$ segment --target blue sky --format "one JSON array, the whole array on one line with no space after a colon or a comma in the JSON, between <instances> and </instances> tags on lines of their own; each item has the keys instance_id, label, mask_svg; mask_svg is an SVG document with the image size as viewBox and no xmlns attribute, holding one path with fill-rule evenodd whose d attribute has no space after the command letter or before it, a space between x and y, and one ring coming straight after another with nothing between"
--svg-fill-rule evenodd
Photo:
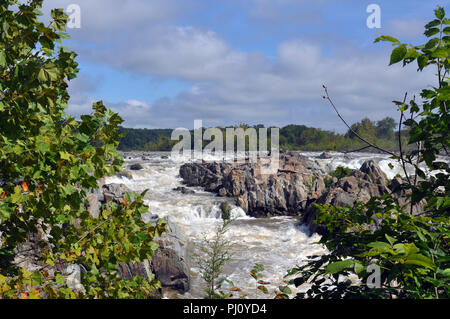
<instances>
[{"instance_id":1,"label":"blue sky","mask_svg":"<svg viewBox=\"0 0 450 319\"><path fill-rule=\"evenodd\" d=\"M81 9L81 29L69 29L72 39L64 43L77 52L81 70L79 77L71 83L70 92L72 97L68 112L76 116L91 112L91 103L100 99L125 119L124 126L158 128L192 127L194 119L201 119L206 126L226 125L242 123L274 125L302 124L340 132L346 129L330 108L321 98L322 84L326 84L348 122L354 122L366 117L376 120L398 114L390 101L401 98L406 90L413 94L423 87L433 83L433 71L416 74L415 67L387 67L391 47L387 44L372 44L375 37L384 34L393 35L408 43L420 43L424 41L423 26L433 18L433 11L439 3L450 12L449 0L404 0L392 1L332 0L127 0L45 0L44 11L57 7L67 8L68 4L77 3ZM381 29L369 29L366 24L368 4L378 4L381 9Z\"/></svg>"}]
</instances>

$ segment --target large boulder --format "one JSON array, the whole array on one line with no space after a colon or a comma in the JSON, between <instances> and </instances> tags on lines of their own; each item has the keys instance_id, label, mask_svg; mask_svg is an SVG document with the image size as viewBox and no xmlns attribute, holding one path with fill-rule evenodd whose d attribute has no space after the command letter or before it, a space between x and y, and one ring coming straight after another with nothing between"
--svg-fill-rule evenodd
<instances>
[{"instance_id":1,"label":"large boulder","mask_svg":"<svg viewBox=\"0 0 450 319\"><path fill-rule=\"evenodd\" d=\"M161 281L162 286L184 292L188 291L190 288L190 283L189 260L187 250L187 240L180 229L173 223L166 219L168 226L168 232L162 235L157 241L160 246L153 257L151 263L151 267L157 279Z\"/></svg>"},{"instance_id":2,"label":"large boulder","mask_svg":"<svg viewBox=\"0 0 450 319\"><path fill-rule=\"evenodd\" d=\"M310 200L319 197L326 187L322 177L314 171L315 164L299 154L289 153L280 155L280 166L276 174L266 175L260 174L262 163L219 163L215 162L187 163L180 167L180 175L188 186L199 186L204 187L206 191L214 192L221 196L232 197L236 199L236 203L250 215L256 217L264 217L285 215L298 216Z\"/></svg>"},{"instance_id":3,"label":"large boulder","mask_svg":"<svg viewBox=\"0 0 450 319\"><path fill-rule=\"evenodd\" d=\"M118 203L122 203L126 193L130 193L132 192L126 185L122 184L119 184L114 183L110 184L107 184L103 185L102 190L103 199L101 202L105 203L113 201ZM98 197L102 199L102 196Z\"/></svg>"},{"instance_id":4,"label":"large boulder","mask_svg":"<svg viewBox=\"0 0 450 319\"><path fill-rule=\"evenodd\" d=\"M125 279L129 279L138 276L149 279L152 272L161 283L162 287L179 291L184 293L190 289L190 284L189 261L186 248L186 241L181 232L176 225L168 221L168 232L162 235L157 241L160 246L153 256L151 261L146 260L136 263L124 264L120 264L120 270L121 276Z\"/></svg>"},{"instance_id":5,"label":"large boulder","mask_svg":"<svg viewBox=\"0 0 450 319\"><path fill-rule=\"evenodd\" d=\"M324 152L317 158L322 159L331 159L332 157L332 155L326 152Z\"/></svg>"},{"instance_id":6,"label":"large boulder","mask_svg":"<svg viewBox=\"0 0 450 319\"><path fill-rule=\"evenodd\" d=\"M130 165L129 169L132 170L136 171L141 170L145 169L144 168L141 164L137 163L135 164Z\"/></svg>"},{"instance_id":7,"label":"large boulder","mask_svg":"<svg viewBox=\"0 0 450 319\"><path fill-rule=\"evenodd\" d=\"M405 207L405 211L410 213L414 216L422 215L425 214L425 205L427 201L423 200L416 204L411 207L410 200L409 202L408 197L411 193L411 190L406 190L402 187L405 183L406 185L406 181L400 177L396 176L388 185L389 188L396 198L399 205ZM421 178L417 177L419 182L423 181Z\"/></svg>"}]
</instances>

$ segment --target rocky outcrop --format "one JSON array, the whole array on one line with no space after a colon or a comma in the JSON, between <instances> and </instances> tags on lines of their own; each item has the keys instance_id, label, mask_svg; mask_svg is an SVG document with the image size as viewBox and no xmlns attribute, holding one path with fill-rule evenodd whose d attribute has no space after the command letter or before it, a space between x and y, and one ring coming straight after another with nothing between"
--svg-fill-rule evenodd
<instances>
[{"instance_id":1,"label":"rocky outcrop","mask_svg":"<svg viewBox=\"0 0 450 319\"><path fill-rule=\"evenodd\" d=\"M151 263L151 268L157 279L159 279L163 287L174 289L183 292L187 292L190 288L190 284L189 261L187 251L187 241L180 229L174 224L167 220L169 230L157 241L160 246L153 257Z\"/></svg>"},{"instance_id":2,"label":"rocky outcrop","mask_svg":"<svg viewBox=\"0 0 450 319\"><path fill-rule=\"evenodd\" d=\"M368 202L373 197L379 197L390 192L388 185L388 180L385 174L374 161L368 161L363 164L359 170L353 171L350 175L339 180L335 179L331 186L314 202L317 204L329 204L340 207L353 206L357 201ZM302 216L302 223L307 224L312 232L316 232L323 233L324 229L319 225L317 225L313 222L316 218L316 207L313 205L309 205Z\"/></svg>"},{"instance_id":3,"label":"rocky outcrop","mask_svg":"<svg viewBox=\"0 0 450 319\"><path fill-rule=\"evenodd\" d=\"M388 187L395 196L399 205L405 207L405 211L410 213L414 216L423 215L425 211L425 207L426 201L424 200L411 207L410 203L407 199L411 192L410 190L405 190L401 187L406 183L405 179L399 177L395 177L390 183ZM418 182L423 181L422 179L418 178Z\"/></svg>"},{"instance_id":4,"label":"rocky outcrop","mask_svg":"<svg viewBox=\"0 0 450 319\"><path fill-rule=\"evenodd\" d=\"M243 164L231 163L190 163L183 165L180 169L180 175L187 186L203 186L207 191L214 192L220 196L235 197L238 205L244 209L250 215L256 217L265 217L285 215L296 216L307 207L308 202L319 197L326 188L322 177L314 171L314 164L304 157L297 154L280 154L280 166L277 174L269 175L260 175L261 163L247 163Z\"/></svg>"},{"instance_id":5,"label":"rocky outcrop","mask_svg":"<svg viewBox=\"0 0 450 319\"><path fill-rule=\"evenodd\" d=\"M279 215L301 216L301 221L310 227L312 232L323 232L323 227L314 223L316 216L316 207L312 204L329 204L342 207L352 206L357 202L367 202L373 197L380 197L385 194L392 192L400 205L406 205L405 192L401 186L404 182L400 177L389 181L386 175L376 163L372 160L365 162L359 170L354 170L350 175L340 179L321 173L323 168L319 167L316 162L295 154L280 154L280 167L277 174L269 175L258 175L259 168L258 164L208 163L189 163L182 166L180 170L180 175L188 186L200 186L211 192L215 192L220 196L234 197L238 205L250 215L256 217L267 217ZM420 214L423 210L423 202L413 208L412 214ZM331 186L325 187L324 179L331 181Z\"/></svg>"},{"instance_id":6,"label":"rocky outcrop","mask_svg":"<svg viewBox=\"0 0 450 319\"><path fill-rule=\"evenodd\" d=\"M181 232L176 225L168 221L168 232L162 235L157 241L160 246L156 251L151 261L145 260L142 262L126 264L122 263L119 268L121 275L124 279L130 279L136 276L140 276L144 278L149 279L152 272L161 283L162 287L171 289L186 293L190 288L189 262L185 245L186 241Z\"/></svg>"},{"instance_id":7,"label":"rocky outcrop","mask_svg":"<svg viewBox=\"0 0 450 319\"><path fill-rule=\"evenodd\" d=\"M405 211L410 211L410 207L406 202L406 192L402 189L402 185L406 182L398 176L391 181L388 180L386 175L374 161L370 160L365 162L359 170L353 171L350 175L339 180L335 179L331 186L314 202L317 204L329 204L341 207L353 206L357 202L367 203L373 197L380 197L385 194L392 193L400 206L406 206ZM313 222L316 218L316 206L310 205L305 211L302 217L302 223L308 225L311 231L323 234L326 230L322 225L317 225ZM413 207L412 212L414 216L423 213L424 201ZM376 227L376 220L373 227Z\"/></svg>"}]
</instances>

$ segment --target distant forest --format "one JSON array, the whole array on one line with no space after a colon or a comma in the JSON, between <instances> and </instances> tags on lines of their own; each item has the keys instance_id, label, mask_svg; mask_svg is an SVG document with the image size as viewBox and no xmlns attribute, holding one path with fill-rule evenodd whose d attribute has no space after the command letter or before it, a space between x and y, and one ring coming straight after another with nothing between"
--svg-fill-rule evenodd
<instances>
[{"instance_id":1,"label":"distant forest","mask_svg":"<svg viewBox=\"0 0 450 319\"><path fill-rule=\"evenodd\" d=\"M315 151L346 151L362 149L365 145L349 130L346 134L341 134L301 125L289 125L280 129L280 149L286 151L292 150ZM119 146L119 150L124 151L170 151L178 141L172 141L171 138L172 129L140 129L120 128L120 132L125 134ZM352 125L352 129L360 136L386 149L396 150L398 143L398 131L396 130L397 124L393 118L388 117L382 120L374 122L367 118ZM240 127L246 129L252 127L256 129L263 128L263 125L250 126L245 124L242 124L233 128ZM402 131L401 136L402 140L406 141L408 135L406 131ZM218 128L222 130L224 137L224 146L226 137L226 127ZM270 128L268 128L268 143L270 146ZM208 145L210 141L204 141L204 146Z\"/></svg>"}]
</instances>

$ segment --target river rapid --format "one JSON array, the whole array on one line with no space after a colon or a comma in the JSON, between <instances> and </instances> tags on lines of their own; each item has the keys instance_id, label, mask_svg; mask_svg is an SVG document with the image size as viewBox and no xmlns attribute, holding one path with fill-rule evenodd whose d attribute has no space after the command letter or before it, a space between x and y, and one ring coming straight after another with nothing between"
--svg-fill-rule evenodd
<instances>
[{"instance_id":1,"label":"river rapid","mask_svg":"<svg viewBox=\"0 0 450 319\"><path fill-rule=\"evenodd\" d=\"M249 217L240 207L235 207L232 199L219 197L214 194L208 193L199 188L191 188L196 194L183 194L173 189L183 185L178 171L183 162L172 160L169 153L156 152L137 157L136 153L124 153L125 167L138 162L145 168L139 171L131 171L133 178L119 177L109 177L105 183L123 183L133 191L140 192L149 189L144 199L151 213L156 214L161 218L167 218L181 229L187 241L188 255L193 255L204 236L213 237L216 227L222 223L220 204L227 200L232 206L232 215L235 219L225 237L233 242L231 260L224 270L225 276L243 291L233 294L237 298L246 295L250 298L270 298L275 296L275 290L287 280L285 276L288 270L305 262L307 256L325 254L327 249L317 243L320 238L319 234L310 234L307 228L298 224L298 219L293 217L255 218ZM302 152L303 155L317 162L327 172L342 166L358 170L365 161L372 159L376 161L389 178L402 173L400 165L385 155L366 153L358 153L347 155L340 153L330 153L331 159L319 159L321 153L313 152ZM183 295L171 293L166 294L166 298L201 298L204 294L202 281L195 263L190 261L191 290ZM263 280L270 283L267 287L270 294L266 295L256 289L256 283L249 273L256 263L264 265ZM389 168L389 163L393 164L393 169ZM229 288L227 283L223 288ZM208 160L215 160L212 156ZM292 287L293 292L298 291Z\"/></svg>"}]
</instances>

